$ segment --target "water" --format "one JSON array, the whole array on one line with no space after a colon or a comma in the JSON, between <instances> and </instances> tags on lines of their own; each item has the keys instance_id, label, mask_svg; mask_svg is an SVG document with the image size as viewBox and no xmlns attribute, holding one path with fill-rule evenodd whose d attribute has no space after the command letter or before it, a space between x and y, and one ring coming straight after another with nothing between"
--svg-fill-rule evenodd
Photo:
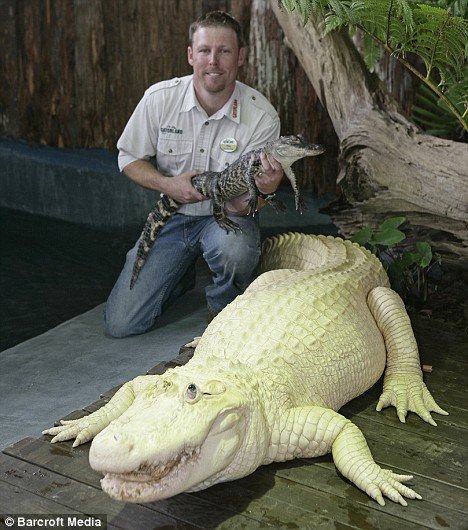
<instances>
[{"instance_id":1,"label":"water","mask_svg":"<svg viewBox=\"0 0 468 530\"><path fill-rule=\"evenodd\" d=\"M105 301L122 267L126 252L138 237L139 229L111 233L76 224L0 208L0 352L44 332L67 320L88 310Z\"/></svg>"}]
</instances>

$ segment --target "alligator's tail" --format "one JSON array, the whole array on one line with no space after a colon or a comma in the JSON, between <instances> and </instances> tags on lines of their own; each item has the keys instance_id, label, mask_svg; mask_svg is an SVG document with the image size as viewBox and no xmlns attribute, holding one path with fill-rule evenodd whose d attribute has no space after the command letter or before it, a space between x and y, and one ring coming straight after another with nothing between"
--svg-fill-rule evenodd
<instances>
[{"instance_id":1,"label":"alligator's tail","mask_svg":"<svg viewBox=\"0 0 468 530\"><path fill-rule=\"evenodd\" d=\"M382 285L385 285L388 279L380 261L368 250L349 240L345 240L339 237L298 233L283 233L265 240L262 249L262 255L258 269L258 274L279 269L285 269L299 271L323 272L332 271L339 272L343 267L348 268L350 263L357 268L362 261L373 261L375 269L382 275Z\"/></svg>"},{"instance_id":2,"label":"alligator's tail","mask_svg":"<svg viewBox=\"0 0 468 530\"><path fill-rule=\"evenodd\" d=\"M149 214L139 240L139 244L132 273L130 285L130 289L132 289L146 260L150 250L159 233L172 215L177 211L180 206L176 201L166 195L162 195L160 200L156 204L154 208Z\"/></svg>"},{"instance_id":3,"label":"alligator's tail","mask_svg":"<svg viewBox=\"0 0 468 530\"><path fill-rule=\"evenodd\" d=\"M298 271L315 271L334 268L345 262L347 258L346 246L352 244L341 239L330 236L318 235L313 235L298 233L285 233L277 236L271 237L265 240L262 250L262 256L258 271L260 273L278 269L292 269ZM335 241L340 241L342 245L337 245Z\"/></svg>"}]
</instances>

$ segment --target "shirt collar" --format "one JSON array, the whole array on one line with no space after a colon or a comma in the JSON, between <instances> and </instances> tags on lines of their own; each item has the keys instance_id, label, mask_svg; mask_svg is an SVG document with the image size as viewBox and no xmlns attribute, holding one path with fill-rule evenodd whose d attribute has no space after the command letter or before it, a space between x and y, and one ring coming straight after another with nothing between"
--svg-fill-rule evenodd
<instances>
[{"instance_id":1,"label":"shirt collar","mask_svg":"<svg viewBox=\"0 0 468 530\"><path fill-rule=\"evenodd\" d=\"M200 110L202 110L200 105L196 97L192 79L189 84L184 97L181 107L181 112L186 112L190 111L193 107L197 107Z\"/></svg>"},{"instance_id":2,"label":"shirt collar","mask_svg":"<svg viewBox=\"0 0 468 530\"><path fill-rule=\"evenodd\" d=\"M229 99L222 108L209 118L215 120L223 118L225 116L227 117L236 123L240 123L240 113L241 109L240 96L240 92L237 83L236 84L235 90ZM181 107L181 112L187 112L195 107L202 112L205 112L198 101L195 92L192 79L186 92Z\"/></svg>"}]
</instances>

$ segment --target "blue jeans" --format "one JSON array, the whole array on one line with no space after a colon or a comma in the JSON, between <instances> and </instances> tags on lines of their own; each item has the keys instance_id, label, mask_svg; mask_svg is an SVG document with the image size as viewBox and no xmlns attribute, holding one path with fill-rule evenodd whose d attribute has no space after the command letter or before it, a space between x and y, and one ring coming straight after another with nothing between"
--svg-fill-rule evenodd
<instances>
[{"instance_id":1,"label":"blue jeans","mask_svg":"<svg viewBox=\"0 0 468 530\"><path fill-rule=\"evenodd\" d=\"M175 214L162 229L148 255L146 261L132 290L129 288L132 271L139 242L127 254L125 265L107 301L105 312L105 322L106 332L113 337L122 337L146 332L154 325L157 318L163 312L163 306L185 292L187 287L182 280L196 260L202 254L213 274L213 283L206 287L206 296L209 310L215 313L219 312L247 287L260 256L260 236L258 217L245 216L231 217L241 227L242 233L227 232L220 228L212 216L188 216L181 214Z\"/></svg>"}]
</instances>

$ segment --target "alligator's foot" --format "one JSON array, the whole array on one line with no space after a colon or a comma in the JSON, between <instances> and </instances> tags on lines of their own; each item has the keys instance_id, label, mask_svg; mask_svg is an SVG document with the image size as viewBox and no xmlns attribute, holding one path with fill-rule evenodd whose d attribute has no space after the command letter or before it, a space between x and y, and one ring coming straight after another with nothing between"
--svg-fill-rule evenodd
<instances>
[{"instance_id":1,"label":"alligator's foot","mask_svg":"<svg viewBox=\"0 0 468 530\"><path fill-rule=\"evenodd\" d=\"M90 416L86 416L75 420L61 420L62 425L44 430L41 434L53 435L51 442L52 443L69 440L75 438L73 445L75 447L86 442L91 440L99 431L100 425L90 419Z\"/></svg>"},{"instance_id":2,"label":"alligator's foot","mask_svg":"<svg viewBox=\"0 0 468 530\"><path fill-rule=\"evenodd\" d=\"M413 475L401 475L393 473L390 469L382 469L378 464L374 463L364 471L355 480L356 485L382 506L385 505L384 495L393 501L407 507L408 504L404 497L411 499L422 499L421 495L402 483L412 479Z\"/></svg>"},{"instance_id":3,"label":"alligator's foot","mask_svg":"<svg viewBox=\"0 0 468 530\"><path fill-rule=\"evenodd\" d=\"M393 374L385 377L384 384L384 390L376 407L376 411L381 411L384 407L392 406L396 407L398 417L404 424L408 411L415 412L425 421L434 426L438 426L431 416L431 412L435 412L442 415L448 415L448 412L439 407L430 393L420 376L413 375Z\"/></svg>"},{"instance_id":4,"label":"alligator's foot","mask_svg":"<svg viewBox=\"0 0 468 530\"><path fill-rule=\"evenodd\" d=\"M188 343L183 346L185 347L196 348L200 342L201 336L196 336L198 337L194 337L193 340Z\"/></svg>"},{"instance_id":5,"label":"alligator's foot","mask_svg":"<svg viewBox=\"0 0 468 530\"><path fill-rule=\"evenodd\" d=\"M267 203L275 209L275 211L280 212L285 212L287 209L284 203L279 199L275 197L273 197L269 199L268 198Z\"/></svg>"},{"instance_id":6,"label":"alligator's foot","mask_svg":"<svg viewBox=\"0 0 468 530\"><path fill-rule=\"evenodd\" d=\"M301 214L308 209L306 204L304 200L300 194L298 192L295 196L295 200L296 210L300 212Z\"/></svg>"},{"instance_id":7,"label":"alligator's foot","mask_svg":"<svg viewBox=\"0 0 468 530\"><path fill-rule=\"evenodd\" d=\"M258 199L256 195L251 197L250 196L248 203L248 209L249 215L255 216L255 215L257 211L257 207Z\"/></svg>"},{"instance_id":8,"label":"alligator's foot","mask_svg":"<svg viewBox=\"0 0 468 530\"><path fill-rule=\"evenodd\" d=\"M220 219L216 219L218 225L228 233L231 231L242 233L242 228L236 223L228 218L222 218Z\"/></svg>"}]
</instances>

